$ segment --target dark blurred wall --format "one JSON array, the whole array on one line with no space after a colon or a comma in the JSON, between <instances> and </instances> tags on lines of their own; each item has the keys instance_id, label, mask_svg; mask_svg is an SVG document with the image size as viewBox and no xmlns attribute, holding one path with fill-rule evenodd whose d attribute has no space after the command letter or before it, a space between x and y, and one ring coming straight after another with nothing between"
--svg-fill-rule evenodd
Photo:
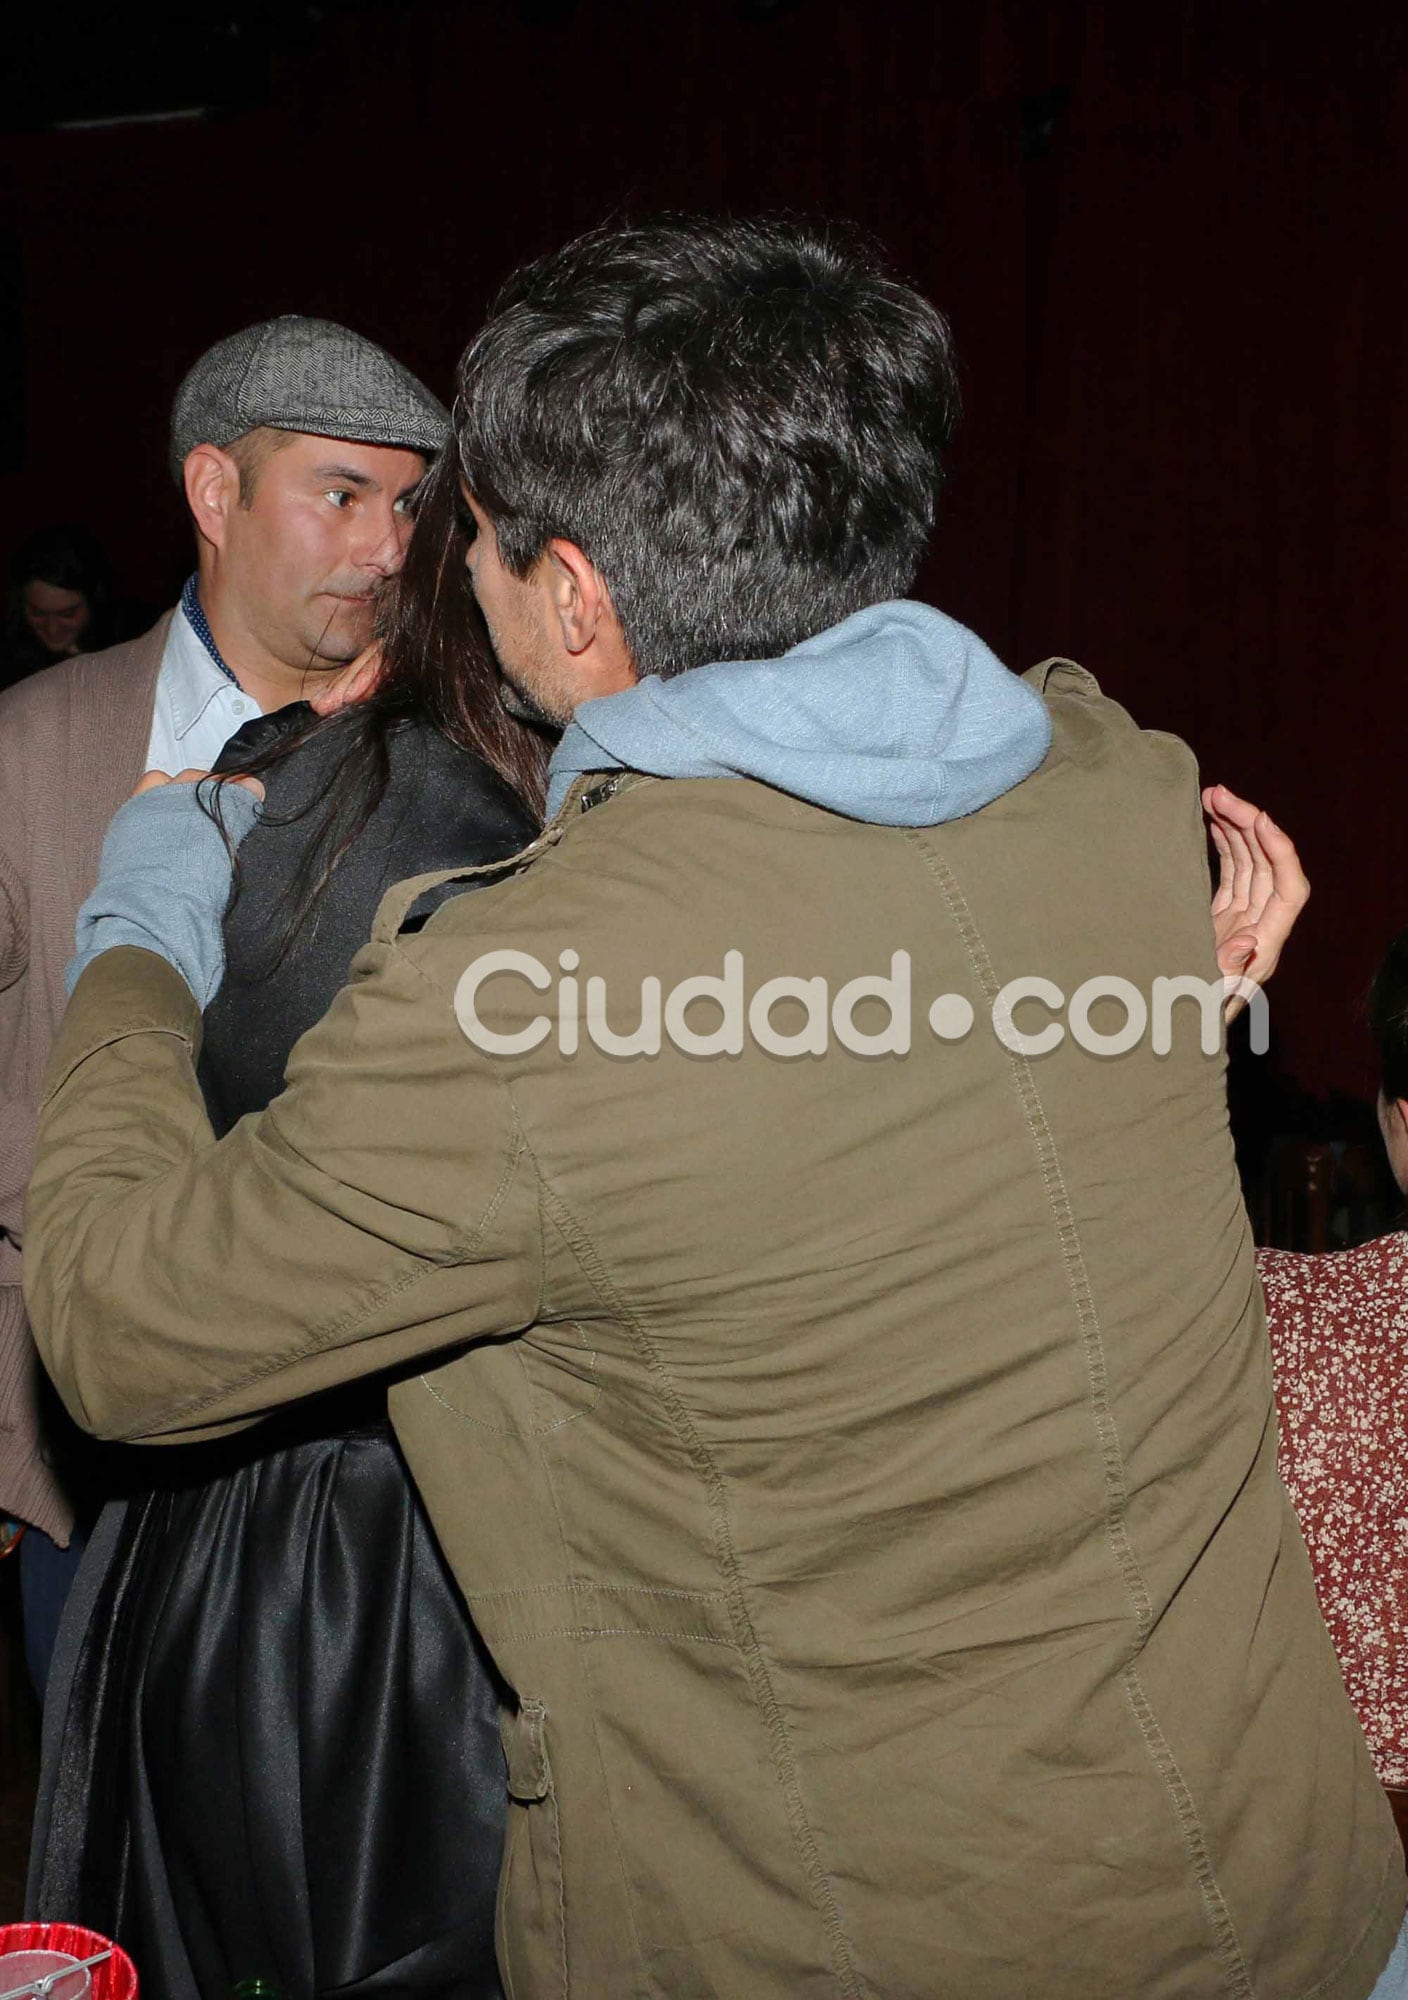
<instances>
[{"instance_id":1,"label":"dark blurred wall","mask_svg":"<svg viewBox=\"0 0 1408 2000\"><path fill-rule=\"evenodd\" d=\"M105 533L128 590L169 602L186 564L181 511L163 464L166 411L176 380L206 342L283 309L331 315L382 340L441 392L494 283L513 262L614 211L672 205L797 208L859 219L952 317L965 361L969 407L923 592L977 627L1017 666L1058 651L1081 659L1144 722L1185 734L1208 772L1264 799L1299 838L1318 891L1272 1006L1282 1062L1309 1089L1368 1087L1355 1006L1386 935L1408 921L1399 779L1403 629L1408 603L1408 371L1402 7L1375 3L1303 10L1291 1L959 0L928 6L822 0L462 0L462 4L300 11L300 45L274 52L262 103L223 119L0 138L4 236L22 271L8 454L0 441L0 549L39 519L83 517Z\"/></svg>"}]
</instances>

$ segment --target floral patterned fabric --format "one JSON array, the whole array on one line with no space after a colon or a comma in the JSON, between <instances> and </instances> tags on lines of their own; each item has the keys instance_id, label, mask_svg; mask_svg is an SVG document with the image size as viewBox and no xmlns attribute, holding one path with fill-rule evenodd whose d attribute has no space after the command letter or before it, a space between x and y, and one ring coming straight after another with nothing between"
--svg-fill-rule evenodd
<instances>
[{"instance_id":1,"label":"floral patterned fabric","mask_svg":"<svg viewBox=\"0 0 1408 2000\"><path fill-rule=\"evenodd\" d=\"M1266 1298L1281 1432L1280 1471L1301 1523L1314 1571L1321 1608L1382 1783L1408 1787L1408 1362L1408 1234L1393 1234L1352 1251L1322 1256L1261 1249L1256 1259Z\"/></svg>"}]
</instances>

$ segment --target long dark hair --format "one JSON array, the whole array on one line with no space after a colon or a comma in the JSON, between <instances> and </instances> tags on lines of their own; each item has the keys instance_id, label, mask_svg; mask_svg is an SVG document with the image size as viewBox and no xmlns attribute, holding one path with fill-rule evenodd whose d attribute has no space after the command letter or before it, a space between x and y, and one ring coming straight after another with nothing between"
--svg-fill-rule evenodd
<instances>
[{"instance_id":1,"label":"long dark hair","mask_svg":"<svg viewBox=\"0 0 1408 2000\"><path fill-rule=\"evenodd\" d=\"M393 734L412 720L427 721L455 745L482 758L538 819L542 816L551 744L540 730L510 715L501 703L499 674L464 562L467 537L458 505L457 465L452 445L441 454L419 492L416 523L403 567L383 596L376 627L383 657L380 681L367 700L327 718L317 717L246 759L221 764L222 772L259 775L274 768L322 731L337 730L346 738L336 783L313 805L290 817L322 813L305 853L267 971L280 961L322 893L341 858L359 837L385 796L391 773L390 744Z\"/></svg>"}]
</instances>

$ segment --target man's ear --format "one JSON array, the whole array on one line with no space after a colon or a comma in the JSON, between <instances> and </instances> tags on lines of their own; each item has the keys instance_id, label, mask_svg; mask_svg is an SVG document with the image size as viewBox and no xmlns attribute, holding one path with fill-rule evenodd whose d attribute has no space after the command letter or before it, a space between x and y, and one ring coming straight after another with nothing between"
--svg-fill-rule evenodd
<instances>
[{"instance_id":1,"label":"man's ear","mask_svg":"<svg viewBox=\"0 0 1408 2000\"><path fill-rule=\"evenodd\" d=\"M546 546L544 577L565 650L575 656L584 652L604 634L604 625L617 622L606 583L582 549L564 538L551 539Z\"/></svg>"},{"instance_id":2,"label":"man's ear","mask_svg":"<svg viewBox=\"0 0 1408 2000\"><path fill-rule=\"evenodd\" d=\"M1396 1120L1402 1132L1408 1137L1408 1099L1400 1099L1388 1101L1388 1110L1390 1118Z\"/></svg>"},{"instance_id":3,"label":"man's ear","mask_svg":"<svg viewBox=\"0 0 1408 2000\"><path fill-rule=\"evenodd\" d=\"M217 549L223 548L230 513L239 503L239 470L231 456L214 446L201 443L187 454L183 468L183 480L186 499L199 534Z\"/></svg>"},{"instance_id":4,"label":"man's ear","mask_svg":"<svg viewBox=\"0 0 1408 2000\"><path fill-rule=\"evenodd\" d=\"M605 695L634 685L638 677L606 580L577 545L560 538L549 541L544 554L542 574L565 651L581 669L589 669L593 693Z\"/></svg>"}]
</instances>

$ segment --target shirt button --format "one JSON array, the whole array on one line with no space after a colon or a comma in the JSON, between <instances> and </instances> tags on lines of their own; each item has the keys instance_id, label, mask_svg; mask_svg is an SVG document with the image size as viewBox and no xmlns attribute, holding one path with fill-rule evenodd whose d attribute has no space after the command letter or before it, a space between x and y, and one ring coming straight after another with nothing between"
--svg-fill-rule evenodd
<instances>
[{"instance_id":1,"label":"shirt button","mask_svg":"<svg viewBox=\"0 0 1408 2000\"><path fill-rule=\"evenodd\" d=\"M243 715L246 711L246 704L243 700L237 699L232 702L232 712L237 715Z\"/></svg>"}]
</instances>

